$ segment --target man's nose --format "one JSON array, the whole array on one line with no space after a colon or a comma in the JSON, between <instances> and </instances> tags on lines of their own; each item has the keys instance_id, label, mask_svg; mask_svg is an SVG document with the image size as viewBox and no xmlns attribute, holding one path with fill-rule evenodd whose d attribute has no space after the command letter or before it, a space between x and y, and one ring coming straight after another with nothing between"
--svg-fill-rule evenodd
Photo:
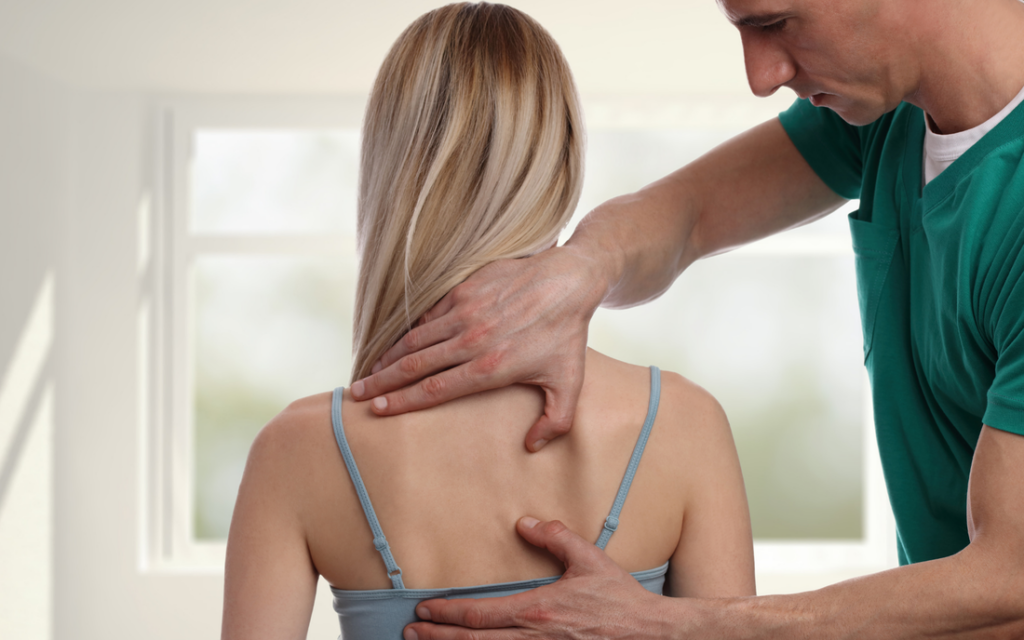
<instances>
[{"instance_id":1,"label":"man's nose","mask_svg":"<svg viewBox=\"0 0 1024 640\"><path fill-rule=\"evenodd\" d=\"M768 35L756 32L742 35L746 71L749 85L753 93L760 98L772 95L778 88L791 81L796 75L796 64L784 48L777 43Z\"/></svg>"}]
</instances>

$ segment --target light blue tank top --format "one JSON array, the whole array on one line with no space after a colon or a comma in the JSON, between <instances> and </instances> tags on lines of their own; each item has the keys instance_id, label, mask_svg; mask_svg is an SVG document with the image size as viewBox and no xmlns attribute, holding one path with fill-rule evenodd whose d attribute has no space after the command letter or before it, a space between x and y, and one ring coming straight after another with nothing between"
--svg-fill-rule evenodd
<instances>
[{"instance_id":1,"label":"light blue tank top","mask_svg":"<svg viewBox=\"0 0 1024 640\"><path fill-rule=\"evenodd\" d=\"M537 579L458 588L406 589L402 580L402 573L393 556L375 513L344 433L341 413L343 388L334 390L332 406L332 421L337 442L374 537L374 546L381 555L394 588L371 590L343 590L332 588L334 609L339 614L342 636L348 640L401 640L404 626L416 621L415 607L420 601L437 598L486 598L507 596L555 582L560 576ZM652 365L650 396L647 416L611 509L596 544L603 550L620 523L618 519L656 417L660 395L660 370ZM630 574L646 589L657 594L662 594L668 566L666 562L660 567Z\"/></svg>"}]
</instances>

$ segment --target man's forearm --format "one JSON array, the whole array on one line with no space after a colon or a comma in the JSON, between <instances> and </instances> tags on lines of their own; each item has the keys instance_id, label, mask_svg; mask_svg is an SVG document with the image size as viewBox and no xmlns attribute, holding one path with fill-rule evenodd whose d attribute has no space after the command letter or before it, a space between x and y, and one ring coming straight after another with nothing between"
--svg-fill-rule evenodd
<instances>
[{"instance_id":1,"label":"man's forearm","mask_svg":"<svg viewBox=\"0 0 1024 640\"><path fill-rule=\"evenodd\" d=\"M1024 638L1024 581L1016 570L1006 564L1004 554L989 554L970 547L956 556L899 568L843 582L816 591L799 594L723 600L665 600L661 618L664 638L769 639L804 640L868 638L878 640L931 637L946 638Z\"/></svg>"},{"instance_id":2,"label":"man's forearm","mask_svg":"<svg viewBox=\"0 0 1024 640\"><path fill-rule=\"evenodd\" d=\"M623 308L638 305L657 297L667 290L689 262L683 262L682 257L686 251L695 211L687 208L684 200L666 203L669 190L656 183L644 190L608 201L588 214L566 245L567 249L578 251L594 261L595 268L589 272L600 280L604 295L597 303L604 306Z\"/></svg>"}]
</instances>

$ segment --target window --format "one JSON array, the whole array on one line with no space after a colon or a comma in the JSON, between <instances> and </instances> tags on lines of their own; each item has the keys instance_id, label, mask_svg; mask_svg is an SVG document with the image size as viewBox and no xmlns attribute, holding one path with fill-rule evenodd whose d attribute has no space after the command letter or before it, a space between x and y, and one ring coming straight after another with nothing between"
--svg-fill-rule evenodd
<instances>
[{"instance_id":1,"label":"window","mask_svg":"<svg viewBox=\"0 0 1024 640\"><path fill-rule=\"evenodd\" d=\"M356 130L198 130L193 135L193 161L190 174L190 223L183 240L187 264L185 301L193 360L190 370L194 467L192 535L198 540L225 539L246 454L257 430L294 399L322 391L347 380L350 366L349 346L355 273L355 201L359 142Z\"/></svg>"},{"instance_id":2,"label":"window","mask_svg":"<svg viewBox=\"0 0 1024 640\"><path fill-rule=\"evenodd\" d=\"M164 197L162 308L154 315L165 323L157 330L153 396L165 409L154 414L148 456L147 564L162 568L222 567L224 543L249 446L259 429L292 400L345 383L349 377L351 321L355 272L355 203L362 100L296 106L274 101L240 106L224 102L180 104L168 109L163 138L169 172Z\"/></svg>"},{"instance_id":3,"label":"window","mask_svg":"<svg viewBox=\"0 0 1024 640\"><path fill-rule=\"evenodd\" d=\"M169 179L164 197L162 307L155 314L154 405L147 462L148 557L155 565L173 567L221 566L227 528L249 444L261 426L293 399L349 383L352 304L356 267L354 234L360 100L319 103L185 103L172 106L164 126ZM599 310L591 326L591 345L609 355L682 373L717 395L730 417L744 469L754 524L762 592L814 586L784 577L812 573L820 583L892 565L892 527L874 444L862 356L852 257L845 216L837 215L692 267L668 293L654 303L626 311ZM581 216L607 198L632 191L672 171L745 128L772 115L715 108L585 101L589 133L586 181L580 207L563 240ZM764 576L784 576L766 585Z\"/></svg>"}]
</instances>

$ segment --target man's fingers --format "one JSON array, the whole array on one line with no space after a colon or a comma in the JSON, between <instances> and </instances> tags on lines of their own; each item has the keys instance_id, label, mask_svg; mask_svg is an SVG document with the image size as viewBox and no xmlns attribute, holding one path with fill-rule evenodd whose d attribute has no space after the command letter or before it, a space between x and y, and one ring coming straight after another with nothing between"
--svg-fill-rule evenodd
<instances>
[{"instance_id":1,"label":"man's fingers","mask_svg":"<svg viewBox=\"0 0 1024 640\"><path fill-rule=\"evenodd\" d=\"M553 439L565 434L571 429L582 383L580 379L580 384L568 390L554 389L545 387L545 411L529 430L526 437L526 446L529 451L534 452L538 451Z\"/></svg>"},{"instance_id":2,"label":"man's fingers","mask_svg":"<svg viewBox=\"0 0 1024 640\"><path fill-rule=\"evenodd\" d=\"M356 400L377 399L389 392L395 392L418 380L425 382L424 378L460 363L451 352L453 346L446 341L407 355L397 362L353 384L351 389ZM387 398L390 403L395 394L389 394Z\"/></svg>"},{"instance_id":3,"label":"man's fingers","mask_svg":"<svg viewBox=\"0 0 1024 640\"><path fill-rule=\"evenodd\" d=\"M476 369L472 363L466 363L425 378L417 383L388 394L375 397L371 406L376 415L395 415L428 408L481 390L481 385L487 385L479 373L473 373ZM402 365L399 363L375 375L380 376L393 369ZM415 375L405 379L413 380L423 376ZM419 354L413 354L408 358L415 358ZM431 349L444 347L440 345ZM400 372L400 376L408 375ZM430 353L429 348L424 354ZM483 388L492 388L490 385Z\"/></svg>"},{"instance_id":4,"label":"man's fingers","mask_svg":"<svg viewBox=\"0 0 1024 640\"><path fill-rule=\"evenodd\" d=\"M419 640L508 640L539 637L538 624L544 624L549 617L553 596L551 590L560 582L504 598L431 600L420 603L416 609L417 616L430 622L415 623L405 628L414 632ZM540 522L533 518L524 517L517 524L518 533L530 543L548 550L561 560L577 578L582 573L599 571L607 564L614 565L597 547L578 536L558 521Z\"/></svg>"},{"instance_id":5,"label":"man's fingers","mask_svg":"<svg viewBox=\"0 0 1024 640\"><path fill-rule=\"evenodd\" d=\"M454 290L450 291L430 309L420 317L417 324L420 325L431 322L445 315L452 309L455 304Z\"/></svg>"},{"instance_id":6,"label":"man's fingers","mask_svg":"<svg viewBox=\"0 0 1024 640\"><path fill-rule=\"evenodd\" d=\"M456 333L453 323L442 317L434 321L415 327L408 332L377 361L373 375L364 379L365 391L363 396L357 396L357 399L373 397L387 391L392 391L395 387L384 388L379 386L384 378L378 378L368 383L375 376L411 354L426 350L453 337ZM435 371L439 370L445 366L438 367L429 361L446 353L440 350L436 350L430 354L424 354L417 362L425 365L424 369ZM412 371L408 366L407 371Z\"/></svg>"},{"instance_id":7,"label":"man's fingers","mask_svg":"<svg viewBox=\"0 0 1024 640\"><path fill-rule=\"evenodd\" d=\"M528 591L503 598L489 598L475 599L469 598L445 600L439 599L425 601L417 605L415 614L422 619L438 625L455 625L472 629L494 629L519 626L518 612L529 608L537 598L536 591Z\"/></svg>"},{"instance_id":8,"label":"man's fingers","mask_svg":"<svg viewBox=\"0 0 1024 640\"><path fill-rule=\"evenodd\" d=\"M414 623L406 626L403 632L403 640L479 640L485 637L482 632L475 630L470 630L462 627L445 625L437 625L429 623Z\"/></svg>"},{"instance_id":9,"label":"man's fingers","mask_svg":"<svg viewBox=\"0 0 1024 640\"><path fill-rule=\"evenodd\" d=\"M487 630L468 629L461 626L443 625L421 622L407 625L403 632L403 640L522 640L526 638L537 638L537 634L529 634L524 630L515 628Z\"/></svg>"},{"instance_id":10,"label":"man's fingers","mask_svg":"<svg viewBox=\"0 0 1024 640\"><path fill-rule=\"evenodd\" d=\"M578 571L596 570L610 561L604 553L593 544L582 538L557 520L541 522L531 517L523 517L517 523L517 530L520 536L533 545L548 550L566 565L567 571L574 569Z\"/></svg>"}]
</instances>

